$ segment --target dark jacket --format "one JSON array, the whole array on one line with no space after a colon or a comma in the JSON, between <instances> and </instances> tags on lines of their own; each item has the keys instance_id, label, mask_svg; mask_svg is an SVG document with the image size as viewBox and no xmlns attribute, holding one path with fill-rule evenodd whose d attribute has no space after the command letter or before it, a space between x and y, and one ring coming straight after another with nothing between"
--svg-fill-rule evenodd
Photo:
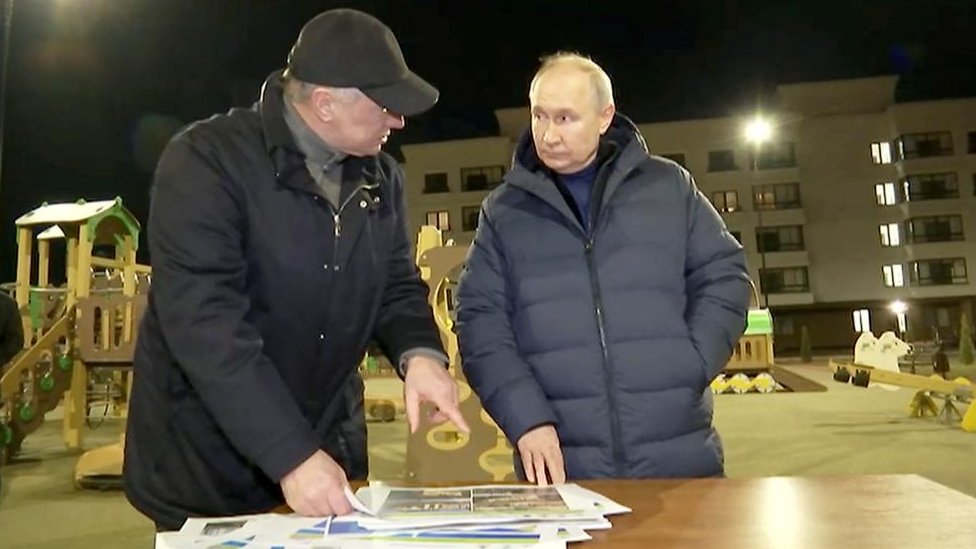
<instances>
[{"instance_id":1,"label":"dark jacket","mask_svg":"<svg viewBox=\"0 0 976 549\"><path fill-rule=\"evenodd\" d=\"M4 366L23 349L24 341L23 326L16 301L6 293L0 291L0 375L4 370Z\"/></svg>"},{"instance_id":2,"label":"dark jacket","mask_svg":"<svg viewBox=\"0 0 976 549\"><path fill-rule=\"evenodd\" d=\"M428 290L415 265L407 232L401 170L389 155L346 159L342 185L343 206L334 222L335 208L320 194L284 121L280 73L266 81L260 101L252 110L238 109L194 124L173 138L161 157L155 176L148 231L154 276L148 306L140 327L125 451L124 487L131 503L163 527L178 528L187 516L262 512L284 502L278 481L318 449L325 449L354 478L366 477L365 419L362 408L362 382L355 370L374 336L395 364L403 351L417 347L443 349L427 301Z\"/></svg>"},{"instance_id":3,"label":"dark jacket","mask_svg":"<svg viewBox=\"0 0 976 549\"><path fill-rule=\"evenodd\" d=\"M517 147L515 161L503 184L483 202L477 233L460 279L457 315L463 368L469 382L513 445L529 429L549 422L556 425L569 478L620 477L697 477L723 474L721 443L712 425L711 379L723 368L745 326L750 291L743 251L685 169L673 162L649 155L635 125L618 114L600 148L600 167L591 200L590 232L585 230L550 172L538 162L528 131Z\"/></svg>"}]
</instances>

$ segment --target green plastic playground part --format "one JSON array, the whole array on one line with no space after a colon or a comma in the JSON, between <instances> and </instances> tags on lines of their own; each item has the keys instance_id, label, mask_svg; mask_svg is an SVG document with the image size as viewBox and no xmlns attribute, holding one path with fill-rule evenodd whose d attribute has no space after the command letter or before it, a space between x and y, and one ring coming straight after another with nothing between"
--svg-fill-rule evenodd
<instances>
[{"instance_id":1,"label":"green plastic playground part","mask_svg":"<svg viewBox=\"0 0 976 549\"><path fill-rule=\"evenodd\" d=\"M120 197L116 197L115 202L110 208L94 216L86 222L86 227L88 231L88 239L94 243L96 238L98 225L106 218L113 218L120 222L124 226L127 233L133 237L133 246L137 249L139 240L140 226L138 222L127 209L123 207L122 200ZM84 204L83 200L78 203Z\"/></svg>"},{"instance_id":2,"label":"green plastic playground part","mask_svg":"<svg viewBox=\"0 0 976 549\"><path fill-rule=\"evenodd\" d=\"M768 309L752 309L748 311L747 326L744 335L760 335L773 333L773 326L771 314Z\"/></svg>"},{"instance_id":3,"label":"green plastic playground part","mask_svg":"<svg viewBox=\"0 0 976 549\"><path fill-rule=\"evenodd\" d=\"M31 290L28 297L28 309L30 317L32 330L37 330L43 328L44 318L45 295L35 291Z\"/></svg>"},{"instance_id":4,"label":"green plastic playground part","mask_svg":"<svg viewBox=\"0 0 976 549\"><path fill-rule=\"evenodd\" d=\"M57 361L59 369L63 371L69 371L72 366L72 361L71 356L67 354L64 354L59 356Z\"/></svg>"},{"instance_id":5,"label":"green plastic playground part","mask_svg":"<svg viewBox=\"0 0 976 549\"><path fill-rule=\"evenodd\" d=\"M43 376L40 380L40 387L42 391L49 392L55 387L55 380L53 376L49 373Z\"/></svg>"},{"instance_id":6,"label":"green plastic playground part","mask_svg":"<svg viewBox=\"0 0 976 549\"><path fill-rule=\"evenodd\" d=\"M11 429L4 424L0 424L0 448L1 448L7 445L11 442L13 437L13 433Z\"/></svg>"},{"instance_id":7,"label":"green plastic playground part","mask_svg":"<svg viewBox=\"0 0 976 549\"><path fill-rule=\"evenodd\" d=\"M30 422L34 418L35 414L33 407L29 404L25 404L20 407L19 414L20 419L25 422Z\"/></svg>"}]
</instances>

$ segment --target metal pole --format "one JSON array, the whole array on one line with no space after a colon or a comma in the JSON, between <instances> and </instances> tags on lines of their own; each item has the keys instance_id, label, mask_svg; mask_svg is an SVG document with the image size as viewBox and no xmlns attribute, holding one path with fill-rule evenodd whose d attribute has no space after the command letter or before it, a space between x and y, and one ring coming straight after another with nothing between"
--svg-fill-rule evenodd
<instances>
[{"instance_id":1,"label":"metal pole","mask_svg":"<svg viewBox=\"0 0 976 549\"><path fill-rule=\"evenodd\" d=\"M756 232L757 238L757 245L761 260L760 275L760 286L761 308L768 308L768 301L767 292L762 277L766 268L765 245L762 235L763 222L762 213L765 206L764 194L760 193L762 199L757 206L758 227ZM754 188L756 185L756 180L758 165L758 158L760 146L757 142L753 152L751 177ZM755 196L755 190L753 192Z\"/></svg>"},{"instance_id":2,"label":"metal pole","mask_svg":"<svg viewBox=\"0 0 976 549\"><path fill-rule=\"evenodd\" d=\"M9 54L11 45L11 35L13 11L14 0L5 0L2 65L0 65L0 195L2 195L2 189L4 138L4 129L5 113L7 78Z\"/></svg>"}]
</instances>

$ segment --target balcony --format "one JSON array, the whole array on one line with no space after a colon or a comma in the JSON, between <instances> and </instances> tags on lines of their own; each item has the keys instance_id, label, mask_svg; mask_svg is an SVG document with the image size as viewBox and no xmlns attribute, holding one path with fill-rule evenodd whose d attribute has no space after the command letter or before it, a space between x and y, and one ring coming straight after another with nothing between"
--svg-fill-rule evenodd
<instances>
[{"instance_id":1,"label":"balcony","mask_svg":"<svg viewBox=\"0 0 976 549\"><path fill-rule=\"evenodd\" d=\"M806 305L815 303L813 292L805 292L786 293L776 294L768 294L767 299L768 305L771 307L783 306Z\"/></svg>"},{"instance_id":2,"label":"balcony","mask_svg":"<svg viewBox=\"0 0 976 549\"><path fill-rule=\"evenodd\" d=\"M797 225L804 225L807 221L805 210L801 207L797 206L789 209L768 209L756 210L754 214L758 227L760 215L762 220L762 226Z\"/></svg>"},{"instance_id":3,"label":"balcony","mask_svg":"<svg viewBox=\"0 0 976 549\"><path fill-rule=\"evenodd\" d=\"M765 264L766 268L782 268L796 266L810 266L809 253L807 250L801 250L799 251L765 252ZM761 260L760 254L756 253L756 259ZM757 261L758 265L762 261Z\"/></svg>"}]
</instances>

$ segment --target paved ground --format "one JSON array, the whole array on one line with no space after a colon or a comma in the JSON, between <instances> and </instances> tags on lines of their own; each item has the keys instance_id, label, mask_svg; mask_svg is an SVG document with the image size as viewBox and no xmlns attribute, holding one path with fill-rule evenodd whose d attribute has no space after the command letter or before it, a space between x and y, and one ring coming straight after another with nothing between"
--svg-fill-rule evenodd
<instances>
[{"instance_id":1,"label":"paved ground","mask_svg":"<svg viewBox=\"0 0 976 549\"><path fill-rule=\"evenodd\" d=\"M905 390L862 389L832 382L823 362L811 365L788 365L791 370L828 386L827 392L765 395L722 395L716 398L716 424L725 440L727 471L731 477L791 475L852 475L870 473L917 473L976 497L976 434L964 433L957 427L907 417L906 411L913 392ZM77 455L64 451L60 439L60 424L53 413L45 427L25 441L22 459L4 468L0 508L0 547L26 549L136 548L152 546L153 526L133 510L119 492L76 491L72 485L72 472ZM405 460L405 422L370 424L371 477L381 479L401 478ZM119 424L107 424L88 434L87 443L90 447L117 441ZM370 395L396 395L400 389L396 379L369 384ZM976 379L976 366L963 369L954 364L953 373Z\"/></svg>"}]
</instances>

